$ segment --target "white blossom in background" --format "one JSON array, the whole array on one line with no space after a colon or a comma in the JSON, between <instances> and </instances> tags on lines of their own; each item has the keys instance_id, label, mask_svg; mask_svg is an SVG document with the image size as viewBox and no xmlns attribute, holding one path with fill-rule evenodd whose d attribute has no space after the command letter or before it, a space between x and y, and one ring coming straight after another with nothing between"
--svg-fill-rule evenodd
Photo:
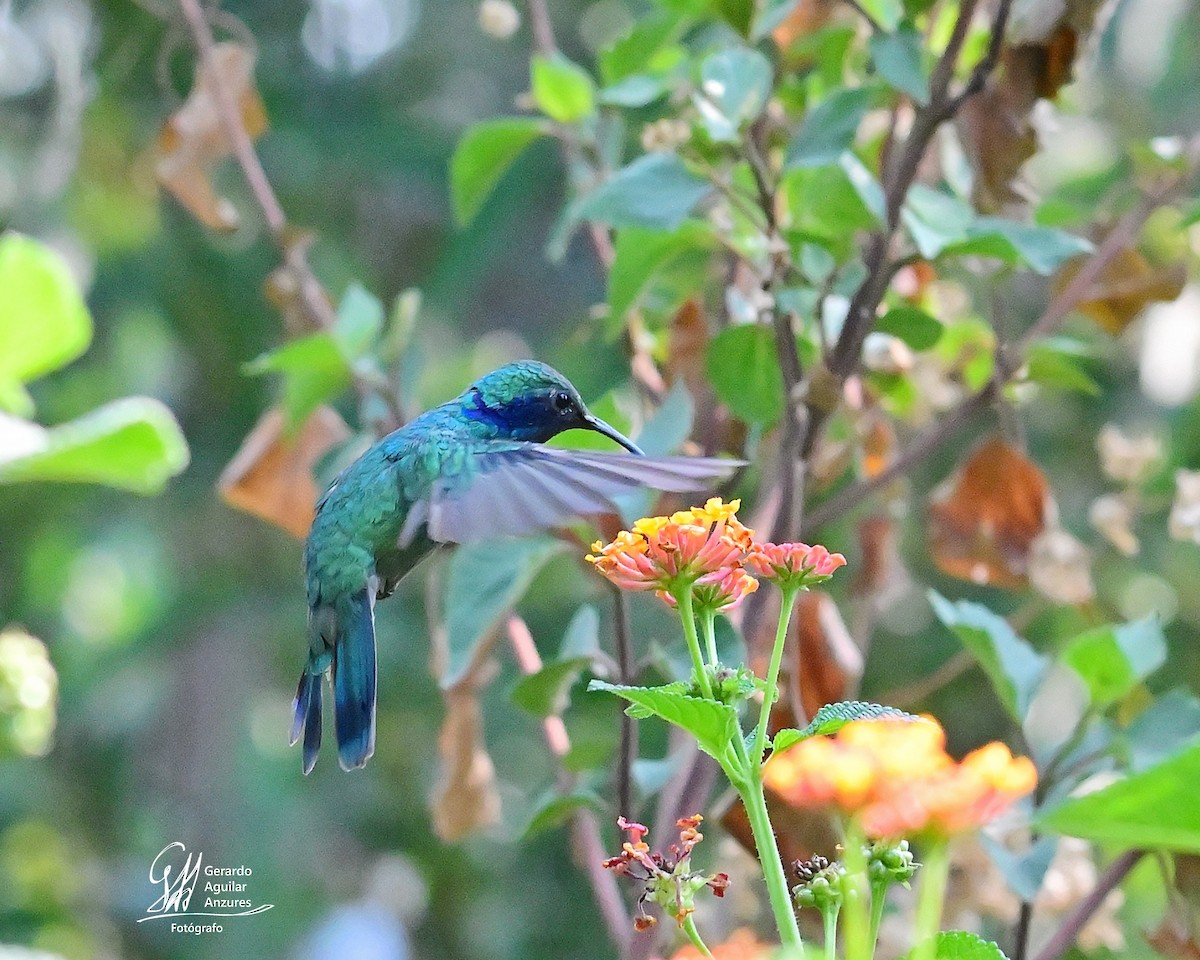
<instances>
[{"instance_id":1,"label":"white blossom in background","mask_svg":"<svg viewBox=\"0 0 1200 960\"><path fill-rule=\"evenodd\" d=\"M1095 588L1092 580L1090 558L1086 547L1062 527L1048 527L1031 545L1028 570L1030 581L1036 589L1055 602L1074 605L1087 602L1095 598Z\"/></svg>"},{"instance_id":2,"label":"white blossom in background","mask_svg":"<svg viewBox=\"0 0 1200 960\"><path fill-rule=\"evenodd\" d=\"M901 374L909 372L913 367L915 358L912 350L907 344L890 334L874 331L867 335L863 345L863 362L867 369L876 372L888 374Z\"/></svg>"},{"instance_id":3,"label":"white blossom in background","mask_svg":"<svg viewBox=\"0 0 1200 960\"><path fill-rule=\"evenodd\" d=\"M1146 478L1153 466L1162 459L1163 452L1161 439L1150 434L1127 434L1114 424L1106 424L1097 435L1096 446L1104 473L1112 479L1125 484L1135 484Z\"/></svg>"},{"instance_id":4,"label":"white blossom in background","mask_svg":"<svg viewBox=\"0 0 1200 960\"><path fill-rule=\"evenodd\" d=\"M1139 549L1139 542L1132 530L1134 516L1132 506L1118 494L1108 494L1097 498L1090 506L1088 516L1090 524L1108 540L1118 551L1127 556L1137 555Z\"/></svg>"},{"instance_id":5,"label":"white blossom in background","mask_svg":"<svg viewBox=\"0 0 1200 960\"><path fill-rule=\"evenodd\" d=\"M521 20L520 13L510 0L483 0L478 9L478 22L481 30L486 34L497 39L504 40L513 36L520 27Z\"/></svg>"},{"instance_id":6,"label":"white blossom in background","mask_svg":"<svg viewBox=\"0 0 1200 960\"><path fill-rule=\"evenodd\" d=\"M645 125L642 129L640 139L643 149L648 152L670 152L689 141L691 134L690 125L684 121L676 118L662 118Z\"/></svg>"},{"instance_id":7,"label":"white blossom in background","mask_svg":"<svg viewBox=\"0 0 1200 960\"><path fill-rule=\"evenodd\" d=\"M1176 491L1168 522L1169 534L1173 539L1200 544L1200 470L1178 470L1175 475Z\"/></svg>"},{"instance_id":8,"label":"white blossom in background","mask_svg":"<svg viewBox=\"0 0 1200 960\"><path fill-rule=\"evenodd\" d=\"M1059 839L1054 857L1050 864L1035 902L1036 909L1062 916L1071 910L1094 890L1098 881L1098 870L1092 855L1091 846L1087 841L1069 837ZM1118 888L1111 891L1078 935L1076 942L1080 950L1088 954L1102 948L1116 952L1124 950L1126 944L1123 932L1117 917L1117 912L1124 902L1124 893Z\"/></svg>"}]
</instances>

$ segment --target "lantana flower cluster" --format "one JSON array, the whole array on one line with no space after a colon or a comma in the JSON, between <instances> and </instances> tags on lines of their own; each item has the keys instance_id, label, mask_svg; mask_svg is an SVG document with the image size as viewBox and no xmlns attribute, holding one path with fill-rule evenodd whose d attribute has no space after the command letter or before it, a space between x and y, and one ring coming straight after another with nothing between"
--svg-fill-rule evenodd
<instances>
[{"instance_id":1,"label":"lantana flower cluster","mask_svg":"<svg viewBox=\"0 0 1200 960\"><path fill-rule=\"evenodd\" d=\"M681 593L690 590L698 608L729 612L757 589L760 578L791 590L827 580L846 560L841 554L829 552L825 547L794 543L777 544L755 541L753 532L735 517L741 501L723 502L721 498L710 498L703 507L638 520L631 531L622 531L609 543L595 542L587 558L606 578L622 589L654 592L669 605L675 606Z\"/></svg>"},{"instance_id":2,"label":"lantana flower cluster","mask_svg":"<svg viewBox=\"0 0 1200 960\"><path fill-rule=\"evenodd\" d=\"M807 738L770 759L763 775L766 785L794 806L805 808L836 808L858 824L867 837L882 839L922 834L946 836L976 828L988 822L1035 788L1038 774L1029 758L1013 756L1005 745L995 741L967 755L960 763L946 753L944 730L931 717L914 721L892 720L863 720L851 722L834 735Z\"/></svg>"},{"instance_id":3,"label":"lantana flower cluster","mask_svg":"<svg viewBox=\"0 0 1200 960\"><path fill-rule=\"evenodd\" d=\"M671 914L682 928L693 911L695 894L707 886L717 897L723 897L730 880L726 873L704 874L691 871L690 856L695 846L704 839L698 828L704 817L696 814L676 821L680 831L679 842L671 844L667 855L651 850L645 839L649 831L647 826L618 817L617 823L628 835L620 854L602 862L603 866L642 884L643 889L638 901L634 924L636 931L646 931L656 923L656 919L645 911L646 902L655 903Z\"/></svg>"}]
</instances>

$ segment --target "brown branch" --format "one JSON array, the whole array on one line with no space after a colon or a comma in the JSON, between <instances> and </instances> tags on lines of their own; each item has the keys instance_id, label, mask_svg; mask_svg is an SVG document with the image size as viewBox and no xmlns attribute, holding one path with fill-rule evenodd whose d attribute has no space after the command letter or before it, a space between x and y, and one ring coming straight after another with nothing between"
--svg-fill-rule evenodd
<instances>
[{"instance_id":1,"label":"brown branch","mask_svg":"<svg viewBox=\"0 0 1200 960\"><path fill-rule=\"evenodd\" d=\"M558 51L552 24L547 7L546 0L528 0L527 5L535 48L538 53L544 56L549 56Z\"/></svg>"},{"instance_id":2,"label":"brown branch","mask_svg":"<svg viewBox=\"0 0 1200 960\"><path fill-rule=\"evenodd\" d=\"M853 483L816 507L805 516L801 534L807 536L824 525L843 516L877 491L888 486L937 450L945 442L991 404L999 393L994 380L961 403L934 425L905 446L901 453L880 473Z\"/></svg>"},{"instance_id":3,"label":"brown branch","mask_svg":"<svg viewBox=\"0 0 1200 960\"><path fill-rule=\"evenodd\" d=\"M1056 960L1068 951L1080 932L1103 903L1111 891L1119 885L1142 858L1144 850L1129 850L1113 861L1099 878L1095 887L1064 920L1059 928L1038 954L1035 960Z\"/></svg>"},{"instance_id":4,"label":"brown branch","mask_svg":"<svg viewBox=\"0 0 1200 960\"><path fill-rule=\"evenodd\" d=\"M588 878L595 899L611 938L618 947L622 956L628 956L632 940L632 919L626 908L614 875L602 866L606 854L597 817L593 811L582 807L572 814L570 823L574 850L579 865ZM506 632L519 668L526 676L535 673L542 668L542 661L528 627L522 618L514 614L507 619ZM550 751L560 763L570 749L570 740L561 716L554 714L543 719L543 733ZM558 777L559 789L566 793L576 785L577 777L560 765Z\"/></svg>"},{"instance_id":5,"label":"brown branch","mask_svg":"<svg viewBox=\"0 0 1200 960\"><path fill-rule=\"evenodd\" d=\"M299 302L308 321L317 330L331 330L336 322L336 314L329 296L308 262L308 243L294 234L267 176L243 121L240 107L217 69L215 57L216 44L209 19L220 12L205 9L199 0L178 0L196 46L200 63L211 79L211 88L221 123L229 143L231 152L262 215L287 271L295 283ZM356 372L353 381L362 408L373 395L382 398L388 413L376 423L376 433L386 433L398 427L403 420L396 397Z\"/></svg>"}]
</instances>

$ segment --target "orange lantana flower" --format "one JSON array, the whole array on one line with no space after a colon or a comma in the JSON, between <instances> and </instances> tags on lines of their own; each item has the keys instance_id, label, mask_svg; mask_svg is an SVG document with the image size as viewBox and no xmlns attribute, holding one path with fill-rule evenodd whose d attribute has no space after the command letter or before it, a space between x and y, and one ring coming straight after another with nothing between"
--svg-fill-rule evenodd
<instances>
[{"instance_id":1,"label":"orange lantana flower","mask_svg":"<svg viewBox=\"0 0 1200 960\"><path fill-rule=\"evenodd\" d=\"M632 531L622 531L607 545L597 540L587 558L606 578L623 589L660 591L660 595L670 595L687 586L718 584L739 568L752 543L752 532L743 526L734 515L740 504L736 499L725 505L720 498L712 498L705 505L671 515L638 520Z\"/></svg>"},{"instance_id":2,"label":"orange lantana flower","mask_svg":"<svg viewBox=\"0 0 1200 960\"><path fill-rule=\"evenodd\" d=\"M765 769L765 783L791 804L801 807L834 807L855 820L870 838L883 838L924 833L945 836L978 827L993 819L1016 800L1035 789L1037 773L1029 758L1013 757L1006 746L994 741L957 762L945 752L945 731L930 717L918 721L862 720L848 724L833 736L809 738L771 758Z\"/></svg>"}]
</instances>

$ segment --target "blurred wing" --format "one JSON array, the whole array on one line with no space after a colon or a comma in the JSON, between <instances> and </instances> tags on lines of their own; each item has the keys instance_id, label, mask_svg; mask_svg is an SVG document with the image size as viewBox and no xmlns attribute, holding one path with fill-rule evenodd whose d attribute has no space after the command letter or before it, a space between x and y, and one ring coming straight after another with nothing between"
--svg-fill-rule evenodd
<instances>
[{"instance_id":1,"label":"blurred wing","mask_svg":"<svg viewBox=\"0 0 1200 960\"><path fill-rule=\"evenodd\" d=\"M711 481L727 477L744 464L735 460L684 457L650 458L627 454L608 454L557 448L530 443L483 451L475 455L475 468L469 478L451 478L436 483L428 499L411 508L400 542L410 541L422 524L428 524L427 536L435 542L470 542L501 535L520 535L561 525L573 517L618 512L612 498L645 487L674 493L702 489Z\"/></svg>"}]
</instances>

